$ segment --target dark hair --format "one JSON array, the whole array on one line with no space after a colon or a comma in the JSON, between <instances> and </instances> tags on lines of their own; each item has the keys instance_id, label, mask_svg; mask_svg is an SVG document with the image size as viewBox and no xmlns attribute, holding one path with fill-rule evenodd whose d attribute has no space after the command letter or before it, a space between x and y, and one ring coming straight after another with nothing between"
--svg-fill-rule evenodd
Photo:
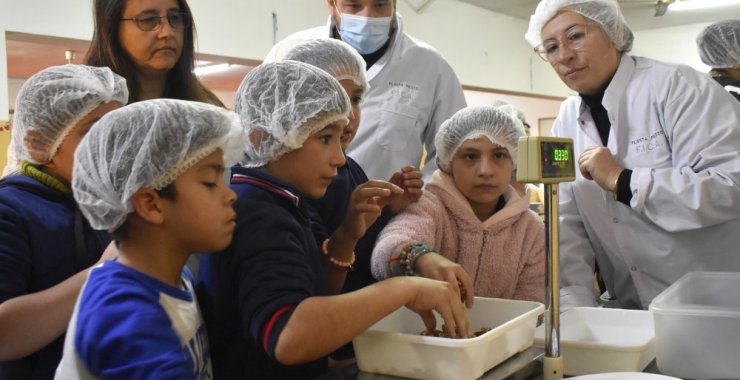
<instances>
[{"instance_id":1,"label":"dark hair","mask_svg":"<svg viewBox=\"0 0 740 380\"><path fill-rule=\"evenodd\" d=\"M118 36L118 32L126 0L94 0L93 7L95 26L92 42L86 58L86 64L93 66L106 66L126 79L129 92L129 103L140 101L140 85L135 64L131 61L121 45ZM183 31L184 36L181 56L175 65L168 73L163 98L200 101L217 105L224 107L214 94L202 85L193 72L194 65L195 25L191 23L191 26ZM186 0L177 0L180 10L192 18L192 14Z\"/></svg>"},{"instance_id":2,"label":"dark hair","mask_svg":"<svg viewBox=\"0 0 740 380\"><path fill-rule=\"evenodd\" d=\"M128 220L115 230L111 232L111 236L117 248L121 242L127 240L129 232L128 233L129 227ZM165 187L160 190L156 191L159 196L165 199L175 202L177 197L177 194L174 181Z\"/></svg>"}]
</instances>

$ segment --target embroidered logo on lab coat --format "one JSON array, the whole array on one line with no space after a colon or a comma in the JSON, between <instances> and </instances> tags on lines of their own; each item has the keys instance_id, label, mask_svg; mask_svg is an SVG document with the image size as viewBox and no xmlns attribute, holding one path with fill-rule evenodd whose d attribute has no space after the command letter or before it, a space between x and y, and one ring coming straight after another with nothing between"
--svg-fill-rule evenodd
<instances>
[{"instance_id":1,"label":"embroidered logo on lab coat","mask_svg":"<svg viewBox=\"0 0 740 380\"><path fill-rule=\"evenodd\" d=\"M390 94L390 99L397 103L413 105L416 98L420 88L416 85L408 83L396 82L389 82Z\"/></svg>"},{"instance_id":2,"label":"embroidered logo on lab coat","mask_svg":"<svg viewBox=\"0 0 740 380\"><path fill-rule=\"evenodd\" d=\"M658 130L652 132L649 134L639 138L630 141L630 146L631 150L638 155L645 154L649 153L665 146L667 142L663 130Z\"/></svg>"}]
</instances>

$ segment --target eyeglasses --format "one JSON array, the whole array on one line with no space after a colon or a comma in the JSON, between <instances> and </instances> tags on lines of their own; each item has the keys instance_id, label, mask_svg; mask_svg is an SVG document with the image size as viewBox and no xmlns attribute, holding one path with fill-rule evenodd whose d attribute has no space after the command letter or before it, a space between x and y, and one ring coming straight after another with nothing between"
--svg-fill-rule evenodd
<instances>
[{"instance_id":1,"label":"eyeglasses","mask_svg":"<svg viewBox=\"0 0 740 380\"><path fill-rule=\"evenodd\" d=\"M565 40L561 43L567 46L572 50L578 50L582 48L586 40L588 35L586 26L582 25L575 25L567 30L565 34ZM544 61L551 62L560 54L561 40L560 38L553 40L549 40L533 49Z\"/></svg>"},{"instance_id":2,"label":"eyeglasses","mask_svg":"<svg viewBox=\"0 0 740 380\"><path fill-rule=\"evenodd\" d=\"M177 30L182 30L191 26L191 20L189 14L182 12L169 12L164 16L159 16L153 15L141 17L122 18L123 21L134 21L139 29L143 31L152 31L159 30L162 24L162 19L166 18L171 28Z\"/></svg>"}]
</instances>

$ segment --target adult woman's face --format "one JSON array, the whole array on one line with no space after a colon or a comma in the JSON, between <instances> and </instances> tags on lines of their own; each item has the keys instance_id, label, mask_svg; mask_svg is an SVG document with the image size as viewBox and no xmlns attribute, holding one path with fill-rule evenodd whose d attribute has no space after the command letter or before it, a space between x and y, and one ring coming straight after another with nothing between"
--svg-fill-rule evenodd
<instances>
[{"instance_id":1,"label":"adult woman's face","mask_svg":"<svg viewBox=\"0 0 740 380\"><path fill-rule=\"evenodd\" d=\"M591 95L597 93L606 86L613 76L619 64L620 54L601 27L579 14L568 11L559 13L544 25L541 33L543 46L553 45L557 46L557 53L549 58L549 62L561 79L569 88L582 94ZM585 38L575 50L568 42L574 29L580 29L585 31Z\"/></svg>"},{"instance_id":2,"label":"adult woman's face","mask_svg":"<svg viewBox=\"0 0 740 380\"><path fill-rule=\"evenodd\" d=\"M135 65L139 73L145 75L158 75L165 74L175 66L182 53L184 34L184 28L173 27L165 16L170 15L176 15L181 11L177 0L126 0L122 15L123 19L137 18L141 19L149 17L160 17L160 22L158 27L150 31L142 31L134 20L121 20L118 32L119 41L123 49Z\"/></svg>"}]
</instances>

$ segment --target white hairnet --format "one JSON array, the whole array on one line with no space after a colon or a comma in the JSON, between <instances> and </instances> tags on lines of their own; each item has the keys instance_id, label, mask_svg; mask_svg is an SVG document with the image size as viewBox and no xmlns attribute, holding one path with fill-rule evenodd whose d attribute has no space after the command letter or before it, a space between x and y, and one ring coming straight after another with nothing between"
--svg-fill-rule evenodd
<instances>
[{"instance_id":1,"label":"white hairnet","mask_svg":"<svg viewBox=\"0 0 740 380\"><path fill-rule=\"evenodd\" d=\"M12 133L14 152L17 159L24 160L41 165L50 162L55 155L59 147L73 127L90 112L102 104L115 101L125 105L128 101L128 91L125 79L114 73L107 67L97 67L69 64L50 67L30 77L22 86L17 96Z\"/></svg>"},{"instance_id":2,"label":"white hairnet","mask_svg":"<svg viewBox=\"0 0 740 380\"><path fill-rule=\"evenodd\" d=\"M600 25L618 51L623 52L629 52L632 47L634 36L623 17L618 4L615 0L541 0L531 18L525 38L535 48L542 44L541 32L545 24L553 18L560 11L571 11L581 15Z\"/></svg>"},{"instance_id":3,"label":"white hairnet","mask_svg":"<svg viewBox=\"0 0 740 380\"><path fill-rule=\"evenodd\" d=\"M487 137L491 142L507 149L511 157L515 168L517 155L519 138L524 135L523 127L521 122L506 112L492 106L475 106L461 109L442 124L435 138L435 145L437 152L437 165L443 172L451 173L451 162L457 150L465 141L482 137Z\"/></svg>"},{"instance_id":4,"label":"white hairnet","mask_svg":"<svg viewBox=\"0 0 740 380\"><path fill-rule=\"evenodd\" d=\"M502 100L498 100L493 103L494 107L507 113L512 117L516 118L524 125L528 126L524 113L520 109L509 103Z\"/></svg>"},{"instance_id":5,"label":"white hairnet","mask_svg":"<svg viewBox=\"0 0 740 380\"><path fill-rule=\"evenodd\" d=\"M302 62L285 60L278 62L264 63L252 69L242 82L235 97L234 109L239 115L248 140L245 147L242 165L248 167L259 167L276 160L284 154L299 148L310 135L339 120L346 124L350 110L349 98L337 80L324 71L316 67Z\"/></svg>"},{"instance_id":6,"label":"white hairnet","mask_svg":"<svg viewBox=\"0 0 740 380\"><path fill-rule=\"evenodd\" d=\"M124 223L128 214L134 211L130 199L135 192L144 187L161 190L199 161L220 148L224 154L224 165L228 167L236 162L244 145L243 133L237 117L234 113L206 103L169 99L154 99L135 103L110 112L100 119L82 140L75 153L72 186L74 196L81 210L93 228L114 231Z\"/></svg>"},{"instance_id":7,"label":"white hairnet","mask_svg":"<svg viewBox=\"0 0 740 380\"><path fill-rule=\"evenodd\" d=\"M740 68L740 19L727 20L719 21L708 26L697 36L697 43L699 52L702 62L713 68Z\"/></svg>"},{"instance_id":8,"label":"white hairnet","mask_svg":"<svg viewBox=\"0 0 740 380\"><path fill-rule=\"evenodd\" d=\"M366 92L369 87L366 77L366 63L356 50L346 43L336 39L312 39L303 41L289 49L281 60L290 60L299 61L313 65L327 72L339 81L348 79L352 81Z\"/></svg>"}]
</instances>

